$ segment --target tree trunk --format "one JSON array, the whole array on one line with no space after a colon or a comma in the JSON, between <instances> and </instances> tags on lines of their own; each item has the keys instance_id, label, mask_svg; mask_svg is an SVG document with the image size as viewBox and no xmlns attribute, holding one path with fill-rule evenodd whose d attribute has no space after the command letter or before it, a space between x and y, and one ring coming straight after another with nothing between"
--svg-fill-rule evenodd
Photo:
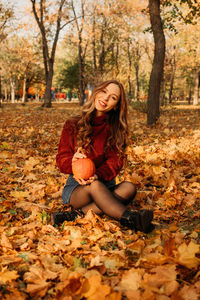
<instances>
[{"instance_id":1,"label":"tree trunk","mask_svg":"<svg viewBox=\"0 0 200 300\"><path fill-rule=\"evenodd\" d=\"M1 73L0 76L0 100L2 97L2 86Z\"/></svg>"},{"instance_id":2,"label":"tree trunk","mask_svg":"<svg viewBox=\"0 0 200 300\"><path fill-rule=\"evenodd\" d=\"M84 78L84 60L86 52L86 47L85 49L85 53L83 53L82 42L82 34L84 25L85 11L85 2L82 0L81 1L81 25L79 25L78 20L76 13L76 11L74 5L73 0L72 1L71 3L77 30L78 36L78 49L79 67L79 95L80 103L81 107L83 105L85 96L84 91L85 87ZM95 26L95 23L94 24Z\"/></svg>"},{"instance_id":3,"label":"tree trunk","mask_svg":"<svg viewBox=\"0 0 200 300\"><path fill-rule=\"evenodd\" d=\"M65 26L71 22L71 20L67 21L64 25L61 26L61 22L64 15L63 13L63 9L66 2L65 0L58 2L59 6L58 7L57 14L57 18L55 23L54 21L55 29L55 34L53 38L52 36L52 46L50 51L50 46L48 43L48 32L51 26L49 23L49 27L45 28L46 21L45 20L45 7L44 2L46 1L40 0L39 3L39 7L37 10L36 5L36 1L34 0L30 0L32 4L32 9L33 13L41 34L43 50L43 57L45 72L46 85L44 97L44 103L41 105L44 107L52 107L51 98L51 90L53 78L53 70L55 58L56 49L59 36L60 32L64 26Z\"/></svg>"},{"instance_id":4,"label":"tree trunk","mask_svg":"<svg viewBox=\"0 0 200 300\"><path fill-rule=\"evenodd\" d=\"M15 103L15 84L14 80L11 79L10 81L11 93L11 103Z\"/></svg>"},{"instance_id":5,"label":"tree trunk","mask_svg":"<svg viewBox=\"0 0 200 300\"><path fill-rule=\"evenodd\" d=\"M160 0L149 0L149 8L150 18L153 34L155 47L154 52L154 57L152 69L150 77L149 86L148 98L147 103L147 125L155 124L158 119L160 115L160 90L163 73L165 53L165 38L163 30L162 23L160 15Z\"/></svg>"},{"instance_id":6,"label":"tree trunk","mask_svg":"<svg viewBox=\"0 0 200 300\"><path fill-rule=\"evenodd\" d=\"M127 48L128 60L129 64L128 71L128 95L131 100L132 94L132 90L131 79L132 63L130 51L130 40L128 40L127 43Z\"/></svg>"},{"instance_id":7,"label":"tree trunk","mask_svg":"<svg viewBox=\"0 0 200 300\"><path fill-rule=\"evenodd\" d=\"M172 101L172 96L174 83L175 73L176 67L174 66L172 74L170 79L170 83L169 98L169 102L171 105Z\"/></svg>"},{"instance_id":8,"label":"tree trunk","mask_svg":"<svg viewBox=\"0 0 200 300\"><path fill-rule=\"evenodd\" d=\"M141 100L139 99L140 93L139 76L139 62L136 62L134 63L135 71L136 80L135 85L135 97L137 101Z\"/></svg>"},{"instance_id":9,"label":"tree trunk","mask_svg":"<svg viewBox=\"0 0 200 300\"><path fill-rule=\"evenodd\" d=\"M51 90L53 78L53 63L50 59L49 64L48 76L46 80L46 84L44 96L44 101L42 105L42 107L52 108L50 107L52 107Z\"/></svg>"},{"instance_id":10,"label":"tree trunk","mask_svg":"<svg viewBox=\"0 0 200 300\"><path fill-rule=\"evenodd\" d=\"M78 47L79 51L79 82L80 98L80 105L82 106L84 103L84 74L83 76L84 72L84 65L82 55L82 38L80 34L79 39L79 49Z\"/></svg>"},{"instance_id":11,"label":"tree trunk","mask_svg":"<svg viewBox=\"0 0 200 300\"><path fill-rule=\"evenodd\" d=\"M194 90L193 101L193 105L198 105L199 91L199 71L197 67L194 71Z\"/></svg>"},{"instance_id":12,"label":"tree trunk","mask_svg":"<svg viewBox=\"0 0 200 300\"><path fill-rule=\"evenodd\" d=\"M93 61L94 70L95 74L97 70L97 66L96 51L96 25L95 14L93 17L93 23L92 32L93 36L92 37L93 53Z\"/></svg>"},{"instance_id":13,"label":"tree trunk","mask_svg":"<svg viewBox=\"0 0 200 300\"><path fill-rule=\"evenodd\" d=\"M175 54L174 52L173 59L173 64L172 68L173 67L171 76L170 80L170 84L169 97L169 102L171 105L172 101L172 97L174 82L175 75L176 69L176 59Z\"/></svg>"},{"instance_id":14,"label":"tree trunk","mask_svg":"<svg viewBox=\"0 0 200 300\"><path fill-rule=\"evenodd\" d=\"M0 75L0 107L2 107L2 86L1 81L2 83L1 77L1 73Z\"/></svg>"},{"instance_id":15,"label":"tree trunk","mask_svg":"<svg viewBox=\"0 0 200 300\"><path fill-rule=\"evenodd\" d=\"M189 85L189 88L188 101L189 106L191 103L192 94L192 90L191 85Z\"/></svg>"},{"instance_id":16,"label":"tree trunk","mask_svg":"<svg viewBox=\"0 0 200 300\"><path fill-rule=\"evenodd\" d=\"M26 74L23 82L23 92L22 99L22 103L25 103L26 95Z\"/></svg>"},{"instance_id":17,"label":"tree trunk","mask_svg":"<svg viewBox=\"0 0 200 300\"><path fill-rule=\"evenodd\" d=\"M6 103L8 100L8 94L7 87L5 87L4 90L4 96Z\"/></svg>"},{"instance_id":18,"label":"tree trunk","mask_svg":"<svg viewBox=\"0 0 200 300\"><path fill-rule=\"evenodd\" d=\"M103 75L104 68L105 58L105 50L104 35L104 28L102 28L101 33L100 41L101 47L101 52L99 58L99 66L100 74Z\"/></svg>"},{"instance_id":19,"label":"tree trunk","mask_svg":"<svg viewBox=\"0 0 200 300\"><path fill-rule=\"evenodd\" d=\"M134 48L134 60L135 76L136 81L135 84L135 98L138 102L140 99L140 90L139 73L139 67L140 67L139 65L141 56L140 53L139 44L137 41L136 44Z\"/></svg>"},{"instance_id":20,"label":"tree trunk","mask_svg":"<svg viewBox=\"0 0 200 300\"><path fill-rule=\"evenodd\" d=\"M119 73L119 41L117 41L116 46L116 56L115 60L116 64L117 76Z\"/></svg>"},{"instance_id":21,"label":"tree trunk","mask_svg":"<svg viewBox=\"0 0 200 300\"><path fill-rule=\"evenodd\" d=\"M160 106L164 106L166 102L166 96L165 98L166 90L166 83L164 77L161 83L160 92L160 99L159 103L160 101Z\"/></svg>"},{"instance_id":22,"label":"tree trunk","mask_svg":"<svg viewBox=\"0 0 200 300\"><path fill-rule=\"evenodd\" d=\"M36 102L39 102L40 98L40 97L39 93L36 93Z\"/></svg>"}]
</instances>

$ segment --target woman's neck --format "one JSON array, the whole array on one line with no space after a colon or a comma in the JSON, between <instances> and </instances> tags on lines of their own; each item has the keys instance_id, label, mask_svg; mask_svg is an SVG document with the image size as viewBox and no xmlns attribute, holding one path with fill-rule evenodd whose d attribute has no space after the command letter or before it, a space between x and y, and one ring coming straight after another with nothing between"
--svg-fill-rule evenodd
<instances>
[{"instance_id":1,"label":"woman's neck","mask_svg":"<svg viewBox=\"0 0 200 300\"><path fill-rule=\"evenodd\" d=\"M96 112L95 116L98 117L106 115L106 113L100 111L96 111Z\"/></svg>"}]
</instances>

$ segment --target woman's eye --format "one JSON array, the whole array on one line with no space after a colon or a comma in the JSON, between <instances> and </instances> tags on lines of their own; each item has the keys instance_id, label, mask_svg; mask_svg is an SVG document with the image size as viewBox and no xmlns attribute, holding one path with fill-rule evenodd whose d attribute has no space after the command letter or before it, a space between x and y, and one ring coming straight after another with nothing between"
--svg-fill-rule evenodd
<instances>
[{"instance_id":1,"label":"woman's eye","mask_svg":"<svg viewBox=\"0 0 200 300\"><path fill-rule=\"evenodd\" d=\"M106 93L106 90L102 90L103 93Z\"/></svg>"}]
</instances>

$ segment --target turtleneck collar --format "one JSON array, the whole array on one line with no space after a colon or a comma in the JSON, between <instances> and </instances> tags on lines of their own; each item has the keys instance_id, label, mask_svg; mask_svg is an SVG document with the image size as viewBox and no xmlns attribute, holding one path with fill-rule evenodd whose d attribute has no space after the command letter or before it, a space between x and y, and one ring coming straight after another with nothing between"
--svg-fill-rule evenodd
<instances>
[{"instance_id":1,"label":"turtleneck collar","mask_svg":"<svg viewBox=\"0 0 200 300\"><path fill-rule=\"evenodd\" d=\"M108 120L108 114L105 114L101 116L94 116L92 124L93 123L95 125L101 125Z\"/></svg>"}]
</instances>

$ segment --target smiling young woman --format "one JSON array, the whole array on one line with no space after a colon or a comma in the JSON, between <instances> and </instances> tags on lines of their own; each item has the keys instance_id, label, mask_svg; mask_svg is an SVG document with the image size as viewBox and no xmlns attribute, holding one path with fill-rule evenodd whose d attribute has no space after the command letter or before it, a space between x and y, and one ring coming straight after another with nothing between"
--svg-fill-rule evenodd
<instances>
[{"instance_id":1,"label":"smiling young woman","mask_svg":"<svg viewBox=\"0 0 200 300\"><path fill-rule=\"evenodd\" d=\"M65 204L69 203L74 208L70 211L53 213L54 224L58 225L66 220L74 220L79 216L83 216L87 211L91 209L97 214L105 214L119 221L122 225L132 229L147 232L152 229L153 212L149 210L133 211L129 210L127 206L134 198L136 194L136 188L133 183L126 181L116 184L115 178L119 173L123 166L126 157L125 152L128 142L127 103L124 89L121 83L115 80L111 80L102 83L94 89L90 98L84 105L81 116L73 117L67 120L64 126L60 140L56 158L57 164L62 173L70 174L62 193L63 203ZM73 162L77 160L86 157L90 158L95 163L96 174L87 180L80 178L74 178L72 171Z\"/></svg>"},{"instance_id":2,"label":"smiling young woman","mask_svg":"<svg viewBox=\"0 0 200 300\"><path fill-rule=\"evenodd\" d=\"M101 91L96 95L95 100L96 116L100 116L108 112L113 109L115 110L119 100L120 96L120 90L119 86L113 83L111 83L107 86Z\"/></svg>"}]
</instances>

